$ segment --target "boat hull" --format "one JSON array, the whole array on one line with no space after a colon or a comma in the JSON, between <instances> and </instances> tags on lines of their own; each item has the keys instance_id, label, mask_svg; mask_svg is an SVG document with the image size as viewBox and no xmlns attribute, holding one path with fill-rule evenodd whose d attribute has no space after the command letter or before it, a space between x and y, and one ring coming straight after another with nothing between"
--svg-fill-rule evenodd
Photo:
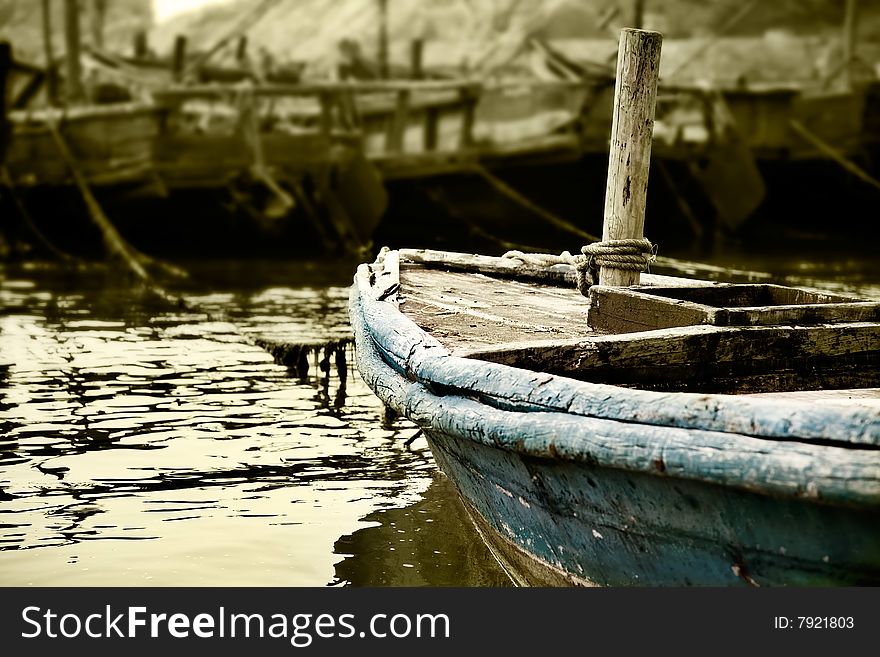
<instances>
[{"instance_id":1,"label":"boat hull","mask_svg":"<svg viewBox=\"0 0 880 657\"><path fill-rule=\"evenodd\" d=\"M569 461L536 458L427 430L429 444L441 470L454 482L482 536L513 580L522 585L677 586L836 586L880 584L880 509L844 507L788 498L778 498L706 483Z\"/></svg>"}]
</instances>

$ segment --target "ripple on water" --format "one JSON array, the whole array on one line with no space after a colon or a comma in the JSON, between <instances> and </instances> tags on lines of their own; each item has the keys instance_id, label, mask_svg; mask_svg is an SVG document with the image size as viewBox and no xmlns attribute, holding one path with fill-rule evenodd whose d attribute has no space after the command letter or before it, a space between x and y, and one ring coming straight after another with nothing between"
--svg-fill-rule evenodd
<instances>
[{"instance_id":1,"label":"ripple on water","mask_svg":"<svg viewBox=\"0 0 880 657\"><path fill-rule=\"evenodd\" d=\"M9 364L0 391L1 426L0 459L0 584L86 585L117 584L320 585L334 581L335 543L340 537L377 523L362 519L379 509L402 506L419 499L431 480L433 462L425 449L407 451L397 437L415 432L404 423L383 429L381 406L350 367L343 381L335 374L294 378L251 341L257 335L287 336L292 341L334 340L347 335L346 286L286 287L191 294L186 301L200 312L155 315L140 309L128 292L99 287L52 292L43 280L5 281L0 289L0 305L23 310L0 317L1 361ZM205 321L206 314L230 321Z\"/></svg>"}]
</instances>

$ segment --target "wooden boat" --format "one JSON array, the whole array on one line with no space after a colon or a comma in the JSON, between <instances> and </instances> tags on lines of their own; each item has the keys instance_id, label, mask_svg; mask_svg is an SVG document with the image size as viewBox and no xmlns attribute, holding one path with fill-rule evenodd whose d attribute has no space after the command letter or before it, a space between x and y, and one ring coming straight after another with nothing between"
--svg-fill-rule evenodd
<instances>
[{"instance_id":1,"label":"wooden boat","mask_svg":"<svg viewBox=\"0 0 880 657\"><path fill-rule=\"evenodd\" d=\"M122 185L149 181L152 170L153 147L160 130L160 114L152 104L139 101L101 105L85 105L66 108L41 108L33 110L17 110L9 113L12 135L5 163L12 182L18 187L71 185L73 177L68 164L61 156L53 130L62 135L76 159L83 174L91 184L98 186Z\"/></svg>"},{"instance_id":2,"label":"wooden boat","mask_svg":"<svg viewBox=\"0 0 880 657\"><path fill-rule=\"evenodd\" d=\"M387 253L381 262L359 269L350 304L358 367L366 382L389 407L421 426L441 469L454 481L482 534L517 582L530 584L591 583L606 585L880 584L880 304L815 295L823 303L774 305L767 313L802 318L780 324L734 325L766 315L744 306L725 309L727 325L696 323L702 305L675 296L797 295L792 289L763 285L680 286L683 279L643 276L645 285L626 292L652 298L647 318L681 319L681 312L693 312L694 325L666 328L628 327L628 334L591 328L591 313L613 299L613 288L593 287L590 305L573 287L575 272L571 266L535 267L514 259L405 251ZM809 323L810 312L828 313Z\"/></svg>"},{"instance_id":3,"label":"wooden boat","mask_svg":"<svg viewBox=\"0 0 880 657\"><path fill-rule=\"evenodd\" d=\"M880 575L880 303L768 284L726 284L644 274L637 286L612 280L638 273L601 265L601 284L590 287L587 300L574 287L588 259L511 254L500 258L411 250L389 251L357 271L350 306L358 366L363 378L388 407L420 426L441 470L453 481L485 540L516 583L532 585L878 585ZM650 116L617 105L615 114L606 216L619 217L621 197L643 212L647 178L644 146L650 147ZM617 85L639 92L648 86L627 77L657 68L620 58ZM625 30L632 38L651 33Z\"/></svg>"}]
</instances>

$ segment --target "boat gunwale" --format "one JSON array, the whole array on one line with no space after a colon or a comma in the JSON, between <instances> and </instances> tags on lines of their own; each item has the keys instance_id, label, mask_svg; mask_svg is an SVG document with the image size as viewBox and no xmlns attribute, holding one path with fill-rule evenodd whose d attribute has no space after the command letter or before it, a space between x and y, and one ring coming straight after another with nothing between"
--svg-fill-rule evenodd
<instances>
[{"instance_id":1,"label":"boat gunwale","mask_svg":"<svg viewBox=\"0 0 880 657\"><path fill-rule=\"evenodd\" d=\"M388 356L393 358L399 371L413 374L421 380L450 389L464 390L490 397L495 402L520 411L560 411L579 415L605 417L622 421L716 430L778 440L827 441L829 431L846 432L848 440L840 442L850 448L880 448L880 418L875 410L855 408L846 409L847 422L838 414L817 411L815 403L801 400L780 401L726 394L690 392L660 392L577 380L566 376L539 372L478 359L479 351L471 351L468 358L454 355L389 302L369 307L371 328L385 324L390 330L372 333ZM707 336L740 333L766 333L781 330L795 330L791 327L730 327L699 325L660 330L672 335ZM391 252L382 257L383 274L390 283L399 285L399 252ZM597 342L631 340L659 332L648 331L622 335L597 335L593 340ZM590 394L608 401L595 407L584 403ZM837 324L840 328L868 325L880 328L880 323L858 322ZM479 366L482 377L473 377L473 369ZM360 281L365 290L370 285L367 278ZM573 344L570 339L558 344ZM485 377L493 380L491 384L485 383Z\"/></svg>"},{"instance_id":2,"label":"boat gunwale","mask_svg":"<svg viewBox=\"0 0 880 657\"><path fill-rule=\"evenodd\" d=\"M587 382L454 356L397 309L393 294L384 294L395 285L397 253L392 252L384 256L388 269L378 274L361 264L351 291L350 310L359 367L365 380L384 402L420 426L442 430L449 435L540 458L563 459L703 481L771 494L862 506L880 504L880 468L874 444L829 444L798 440L789 431L799 423L808 427L816 420L815 404L796 400L785 404L772 400L692 393L660 393ZM783 435L758 436L718 426L715 430L636 420L627 415L625 397L652 400L670 416L670 401L676 398L679 414L689 402L714 415L742 415L745 409L756 415L772 411ZM590 396L605 413L574 413L565 404L541 408L514 398L508 407L493 405L463 382L496 382L503 376L505 384L518 381L519 389L545 390L557 384L573 389L570 399ZM880 432L877 412L837 409L828 425L839 429L841 419L855 415L866 421L866 436ZM451 379L458 380L458 386L447 386ZM719 399L727 404L712 405Z\"/></svg>"},{"instance_id":3,"label":"boat gunwale","mask_svg":"<svg viewBox=\"0 0 880 657\"><path fill-rule=\"evenodd\" d=\"M15 129L26 129L43 128L48 123L69 124L107 118L128 118L139 116L155 117L158 123L159 116L164 112L162 107L148 100L132 100L123 102L83 105L77 105L66 107L43 107L12 110L8 113L8 117Z\"/></svg>"}]
</instances>

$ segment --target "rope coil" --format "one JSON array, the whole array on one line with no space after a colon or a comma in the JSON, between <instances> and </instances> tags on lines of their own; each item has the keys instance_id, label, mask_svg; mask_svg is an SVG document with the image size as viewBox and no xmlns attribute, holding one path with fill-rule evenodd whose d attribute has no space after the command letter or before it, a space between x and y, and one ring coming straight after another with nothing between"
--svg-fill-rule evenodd
<instances>
[{"instance_id":1,"label":"rope coil","mask_svg":"<svg viewBox=\"0 0 880 657\"><path fill-rule=\"evenodd\" d=\"M656 248L647 238L638 239L611 240L589 244L582 247L581 252L590 259L595 267L604 267L635 271L647 271L650 264L656 257Z\"/></svg>"},{"instance_id":2,"label":"rope coil","mask_svg":"<svg viewBox=\"0 0 880 657\"><path fill-rule=\"evenodd\" d=\"M516 259L533 266L548 267L561 264L573 265L577 274L577 288L584 296L588 296L589 288L598 283L600 267L636 271L648 271L651 263L655 261L657 248L646 238L639 239L611 240L597 242L581 247L582 255L573 255L566 251L559 255L536 253L527 254L520 251L508 251L502 257Z\"/></svg>"}]
</instances>

